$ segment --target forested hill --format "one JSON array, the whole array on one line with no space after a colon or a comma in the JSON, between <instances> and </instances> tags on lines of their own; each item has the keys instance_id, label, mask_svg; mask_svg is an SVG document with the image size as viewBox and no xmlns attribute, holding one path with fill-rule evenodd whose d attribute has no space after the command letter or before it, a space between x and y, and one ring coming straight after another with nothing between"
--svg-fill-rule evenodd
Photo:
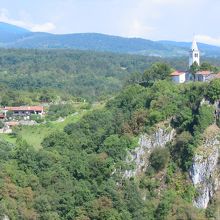
<instances>
[{"instance_id":1,"label":"forested hill","mask_svg":"<svg viewBox=\"0 0 220 220\"><path fill-rule=\"evenodd\" d=\"M17 134L22 128L15 130L16 143L10 144L0 140L0 162L1 166L0 173L1 215L7 215L10 219L45 220L139 220L174 220L178 219L195 220L206 220L217 219L219 201L219 197L212 201L206 211L198 209L192 205L198 194L188 176L187 170L191 167L196 150L204 143L203 136L204 131L214 123L214 109L212 105L199 105L205 96L212 103L220 97L220 81L216 80L211 83L192 83L181 85L176 85L163 79L146 88L135 84L127 87L116 97L108 101L105 107L86 114L77 122L73 120L60 130L55 129L42 140L40 149L24 140ZM143 133L152 134L160 125L164 130L167 126L168 131L177 130L176 138L165 146L151 149L145 172L131 178L125 178L124 172L135 168L135 164L127 164L130 154L138 145L138 140ZM39 129L51 125L47 124L34 126L37 130L36 135L39 139ZM204 153L200 150L200 160L202 152L205 158L210 154L210 142L208 149ZM149 148L141 148L141 150L149 154ZM143 165L141 157L139 165ZM214 130L219 130L216 124Z\"/></svg>"},{"instance_id":2,"label":"forested hill","mask_svg":"<svg viewBox=\"0 0 220 220\"><path fill-rule=\"evenodd\" d=\"M41 33L31 32L22 28L11 25L4 23L0 23L0 46L7 48L38 48L42 49L55 48L61 48L76 49L85 50L104 51L120 53L139 54L151 56L160 56L165 57L180 56L187 55L191 43L186 43L170 41L154 41L138 38L127 38L107 35L95 33L90 33L68 34L61 35L45 33ZM199 44L199 47L204 55L209 56L220 56L220 47L213 46L204 44Z\"/></svg>"},{"instance_id":3,"label":"forested hill","mask_svg":"<svg viewBox=\"0 0 220 220\"><path fill-rule=\"evenodd\" d=\"M73 96L85 98L88 100L98 100L103 97L110 96L119 91L123 86L129 76L135 72L142 72L153 63L161 60L160 58L128 55L121 55L110 53L84 51L70 50L29 50L21 49L11 50L0 49L0 84L10 88L12 90L23 90L21 91L44 89L53 89L67 92Z\"/></svg>"},{"instance_id":4,"label":"forested hill","mask_svg":"<svg viewBox=\"0 0 220 220\"><path fill-rule=\"evenodd\" d=\"M81 97L92 101L102 99L108 96L111 96L122 89L128 79L133 75L144 72L150 65L156 62L168 63L174 68L185 70L188 61L187 57L164 59L158 57L154 57L135 55L124 55L113 53L96 52L88 51L66 50L44 50L22 49L0 49L0 84L8 87L13 90L15 89L20 90L54 89L64 91L76 97ZM207 61L215 65L219 65L219 59L213 59L203 59L202 62Z\"/></svg>"}]
</instances>

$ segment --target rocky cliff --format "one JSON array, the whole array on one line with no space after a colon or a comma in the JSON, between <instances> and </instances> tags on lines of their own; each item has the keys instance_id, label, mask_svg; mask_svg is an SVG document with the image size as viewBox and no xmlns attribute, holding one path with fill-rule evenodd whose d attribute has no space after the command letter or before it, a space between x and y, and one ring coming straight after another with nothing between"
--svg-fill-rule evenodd
<instances>
[{"instance_id":1,"label":"rocky cliff","mask_svg":"<svg viewBox=\"0 0 220 220\"><path fill-rule=\"evenodd\" d=\"M203 144L197 148L195 156L193 159L193 163L191 167L189 172L192 182L196 189L197 195L194 201L194 205L199 208L207 208L209 202L212 198L219 185L219 173L218 169L219 149L220 143L219 139L220 129L216 125L212 125L205 131L203 139Z\"/></svg>"},{"instance_id":2,"label":"rocky cliff","mask_svg":"<svg viewBox=\"0 0 220 220\"><path fill-rule=\"evenodd\" d=\"M165 146L168 142L172 141L176 134L175 130L174 129L170 127L169 123L165 124L164 123L162 124L158 124L153 131L149 134L142 134L139 139L138 146L138 147L133 150L133 151L129 153L127 160L128 165L129 164L133 164L133 169L127 170L125 172L123 177L128 178L136 176L146 171L146 169L148 165L148 160L152 150L158 147L165 147Z\"/></svg>"},{"instance_id":3,"label":"rocky cliff","mask_svg":"<svg viewBox=\"0 0 220 220\"><path fill-rule=\"evenodd\" d=\"M197 194L196 198L194 200L194 205L198 208L207 208L208 204L213 197L220 184L219 160L220 144L219 136L220 134L220 129L216 125L212 125L204 132L202 144L196 150L195 155L193 159L193 163L189 171L189 175L196 190ZM142 134L139 138L138 146L134 150L129 153L127 160L127 164L132 165L132 169L126 170L123 174L123 178L129 178L137 176L145 172L148 166L149 162L149 157L151 153L154 149L158 147L163 148L167 143L175 139L176 134L175 130L168 125L161 124L156 127L154 131L149 134Z\"/></svg>"}]
</instances>

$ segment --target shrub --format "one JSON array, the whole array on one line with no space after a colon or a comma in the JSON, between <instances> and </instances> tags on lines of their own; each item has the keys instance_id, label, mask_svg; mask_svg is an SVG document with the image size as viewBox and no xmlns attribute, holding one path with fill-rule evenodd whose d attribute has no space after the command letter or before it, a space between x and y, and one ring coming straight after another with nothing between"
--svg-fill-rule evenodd
<instances>
[{"instance_id":1,"label":"shrub","mask_svg":"<svg viewBox=\"0 0 220 220\"><path fill-rule=\"evenodd\" d=\"M220 79L218 79L211 81L211 82L208 87L207 93L207 97L214 103L216 100L220 99Z\"/></svg>"},{"instance_id":2,"label":"shrub","mask_svg":"<svg viewBox=\"0 0 220 220\"><path fill-rule=\"evenodd\" d=\"M1 130L4 126L4 124L1 120L0 122L0 128Z\"/></svg>"},{"instance_id":3,"label":"shrub","mask_svg":"<svg viewBox=\"0 0 220 220\"><path fill-rule=\"evenodd\" d=\"M198 136L205 131L206 128L213 123L214 123L214 108L211 106L206 105L202 105L199 109L199 114L196 119L196 124L194 128L195 130L195 136Z\"/></svg>"},{"instance_id":4,"label":"shrub","mask_svg":"<svg viewBox=\"0 0 220 220\"><path fill-rule=\"evenodd\" d=\"M49 108L48 114L47 117L49 120L55 120L60 117L65 117L69 115L74 113L75 111L75 109L73 105L69 104L60 104L58 105L51 105Z\"/></svg>"},{"instance_id":5,"label":"shrub","mask_svg":"<svg viewBox=\"0 0 220 220\"><path fill-rule=\"evenodd\" d=\"M151 153L150 158L150 163L153 168L157 171L159 171L165 168L169 160L170 155L168 149L164 148L163 149L159 148L156 149Z\"/></svg>"},{"instance_id":6,"label":"shrub","mask_svg":"<svg viewBox=\"0 0 220 220\"><path fill-rule=\"evenodd\" d=\"M36 121L37 123L41 123L45 120L39 115L32 114L30 117L30 119Z\"/></svg>"}]
</instances>

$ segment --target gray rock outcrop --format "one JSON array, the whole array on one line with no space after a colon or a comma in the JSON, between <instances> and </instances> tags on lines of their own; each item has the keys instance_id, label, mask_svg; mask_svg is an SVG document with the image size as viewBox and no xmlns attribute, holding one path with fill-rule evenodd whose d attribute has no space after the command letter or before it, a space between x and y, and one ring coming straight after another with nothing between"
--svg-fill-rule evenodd
<instances>
[{"instance_id":1,"label":"gray rock outcrop","mask_svg":"<svg viewBox=\"0 0 220 220\"><path fill-rule=\"evenodd\" d=\"M172 141L176 134L175 130L169 126L165 127L164 125L162 126L158 126L152 134L144 134L140 136L138 144L139 146L129 153L127 160L127 164L133 164L133 169L127 170L124 173L124 178L128 178L136 176L146 171L148 164L148 160L151 153L155 148L159 147L163 148L168 142Z\"/></svg>"},{"instance_id":2,"label":"gray rock outcrop","mask_svg":"<svg viewBox=\"0 0 220 220\"><path fill-rule=\"evenodd\" d=\"M202 145L196 150L196 154L193 159L193 163L189 171L190 177L195 188L197 192L197 195L194 201L194 205L198 208L203 208L203 209L207 208L208 204L213 197L219 185L219 173L218 169L219 147L220 143L219 136L220 129L216 127L218 126L212 125L207 130L204 135L204 141Z\"/></svg>"}]
</instances>

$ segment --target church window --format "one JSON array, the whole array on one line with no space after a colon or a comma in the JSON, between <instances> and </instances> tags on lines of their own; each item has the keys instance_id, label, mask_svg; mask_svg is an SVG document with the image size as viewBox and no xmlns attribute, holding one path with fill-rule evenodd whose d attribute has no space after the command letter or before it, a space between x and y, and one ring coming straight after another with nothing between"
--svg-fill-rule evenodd
<instances>
[{"instance_id":1,"label":"church window","mask_svg":"<svg viewBox=\"0 0 220 220\"><path fill-rule=\"evenodd\" d=\"M198 58L198 53L195 53L195 58Z\"/></svg>"}]
</instances>

